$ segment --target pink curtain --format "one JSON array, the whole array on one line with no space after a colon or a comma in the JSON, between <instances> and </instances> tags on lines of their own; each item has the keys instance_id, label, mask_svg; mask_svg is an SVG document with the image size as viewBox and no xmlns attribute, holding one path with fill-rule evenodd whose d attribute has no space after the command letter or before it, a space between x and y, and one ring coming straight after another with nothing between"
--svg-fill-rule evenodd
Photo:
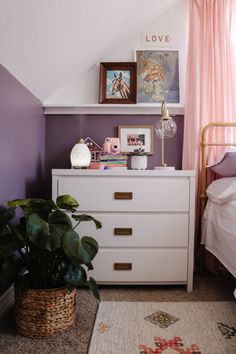
<instances>
[{"instance_id":1,"label":"pink curtain","mask_svg":"<svg viewBox=\"0 0 236 354\"><path fill-rule=\"evenodd\" d=\"M183 161L183 169L192 169L196 170L197 178L197 216L199 211L200 169L200 139L202 130L204 126L213 121L219 122L236 121L236 64L232 38L232 17L236 10L236 0L189 0L189 37L187 66L186 87L184 128ZM215 134L215 140L223 138L223 131L217 127ZM209 152L208 161L216 157L215 152L212 156Z\"/></svg>"}]
</instances>

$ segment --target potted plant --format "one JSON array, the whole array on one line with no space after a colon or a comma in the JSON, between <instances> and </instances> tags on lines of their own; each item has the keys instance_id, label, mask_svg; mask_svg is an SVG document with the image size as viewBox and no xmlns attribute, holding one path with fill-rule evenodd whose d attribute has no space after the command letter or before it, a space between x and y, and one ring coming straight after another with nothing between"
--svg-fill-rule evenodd
<instances>
[{"instance_id":1,"label":"potted plant","mask_svg":"<svg viewBox=\"0 0 236 354\"><path fill-rule=\"evenodd\" d=\"M151 155L150 154L150 153L145 152L145 149L141 147L140 148L134 149L134 151L129 153L129 154L131 157L131 169L142 170L146 169L147 167L147 156Z\"/></svg>"},{"instance_id":2,"label":"potted plant","mask_svg":"<svg viewBox=\"0 0 236 354\"><path fill-rule=\"evenodd\" d=\"M85 236L81 238L75 230L80 223L90 221L95 223L96 228L101 228L101 223L90 215L75 213L79 205L75 199L68 195L64 195L57 198L56 203L52 200L36 199L18 199L7 202L7 207L0 211L0 292L2 293L13 284L15 289L15 309L17 330L20 334L33 337L44 337L59 333L72 327L75 321L76 289L85 285L89 287L98 300L99 294L95 280L91 277L87 279L87 271L93 269L92 262L98 251L98 242L91 237ZM13 223L17 207L21 209L22 215L17 224ZM72 223L69 213L76 223Z\"/></svg>"}]
</instances>

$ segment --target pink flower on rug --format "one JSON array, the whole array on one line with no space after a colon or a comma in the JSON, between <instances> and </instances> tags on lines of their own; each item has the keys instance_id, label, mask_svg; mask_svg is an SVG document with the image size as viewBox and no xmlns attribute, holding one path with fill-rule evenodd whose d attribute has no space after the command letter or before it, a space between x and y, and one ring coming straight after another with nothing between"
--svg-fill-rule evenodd
<instances>
[{"instance_id":1,"label":"pink flower on rug","mask_svg":"<svg viewBox=\"0 0 236 354\"><path fill-rule=\"evenodd\" d=\"M190 348L183 349L183 342L181 338L179 337L174 337L173 339L169 340L168 341L163 338L159 337L154 337L154 342L157 348L153 349L143 344L139 344L140 354L161 354L168 348L174 349L177 352L181 354L201 354L201 353L198 346L194 344L192 344Z\"/></svg>"}]
</instances>

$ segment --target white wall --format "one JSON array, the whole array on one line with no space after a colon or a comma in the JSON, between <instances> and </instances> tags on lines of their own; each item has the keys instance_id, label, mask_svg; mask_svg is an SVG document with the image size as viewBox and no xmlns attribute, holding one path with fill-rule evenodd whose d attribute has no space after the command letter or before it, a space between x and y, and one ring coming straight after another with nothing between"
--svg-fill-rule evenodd
<instances>
[{"instance_id":1,"label":"white wall","mask_svg":"<svg viewBox=\"0 0 236 354\"><path fill-rule=\"evenodd\" d=\"M135 49L140 48L142 42L141 37L142 33L166 33L171 35L171 41L169 47L160 44L155 47L143 47L141 48L179 50L180 68L180 104L183 104L184 100L184 91L187 47L188 33L188 5L186 0L178 0L174 5L160 16L148 26L138 29L135 34L127 34L121 38L119 43L113 42L108 50L97 62L93 62L87 69L83 75L76 79L50 97L44 102L47 104L59 103L72 104L75 102L88 103L98 103L99 69L99 62L126 61L134 61L134 55Z\"/></svg>"},{"instance_id":2,"label":"white wall","mask_svg":"<svg viewBox=\"0 0 236 354\"><path fill-rule=\"evenodd\" d=\"M98 80L99 62L104 61L134 61L134 48L141 48L141 33L145 31L172 34L171 50L179 50L180 54L181 103L183 101L184 93L183 86L185 78L187 36L188 28L188 18L187 14L188 0L151 0L147 1L135 0L119 0L119 7L116 2L108 0L20 0L0 0L0 62L25 86L45 104L63 104L74 105L98 102Z\"/></svg>"}]
</instances>

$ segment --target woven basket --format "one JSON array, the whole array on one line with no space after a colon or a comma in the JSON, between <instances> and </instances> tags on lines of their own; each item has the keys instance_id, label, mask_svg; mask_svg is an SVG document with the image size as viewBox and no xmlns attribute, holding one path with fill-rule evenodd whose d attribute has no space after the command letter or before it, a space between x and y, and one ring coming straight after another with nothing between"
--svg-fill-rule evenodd
<instances>
[{"instance_id":1,"label":"woven basket","mask_svg":"<svg viewBox=\"0 0 236 354\"><path fill-rule=\"evenodd\" d=\"M20 293L15 290L15 316L17 332L24 336L38 338L49 337L66 331L73 327L75 323L76 307L76 288L70 292L66 289L62 289L40 290L31 289L24 292Z\"/></svg>"}]
</instances>

